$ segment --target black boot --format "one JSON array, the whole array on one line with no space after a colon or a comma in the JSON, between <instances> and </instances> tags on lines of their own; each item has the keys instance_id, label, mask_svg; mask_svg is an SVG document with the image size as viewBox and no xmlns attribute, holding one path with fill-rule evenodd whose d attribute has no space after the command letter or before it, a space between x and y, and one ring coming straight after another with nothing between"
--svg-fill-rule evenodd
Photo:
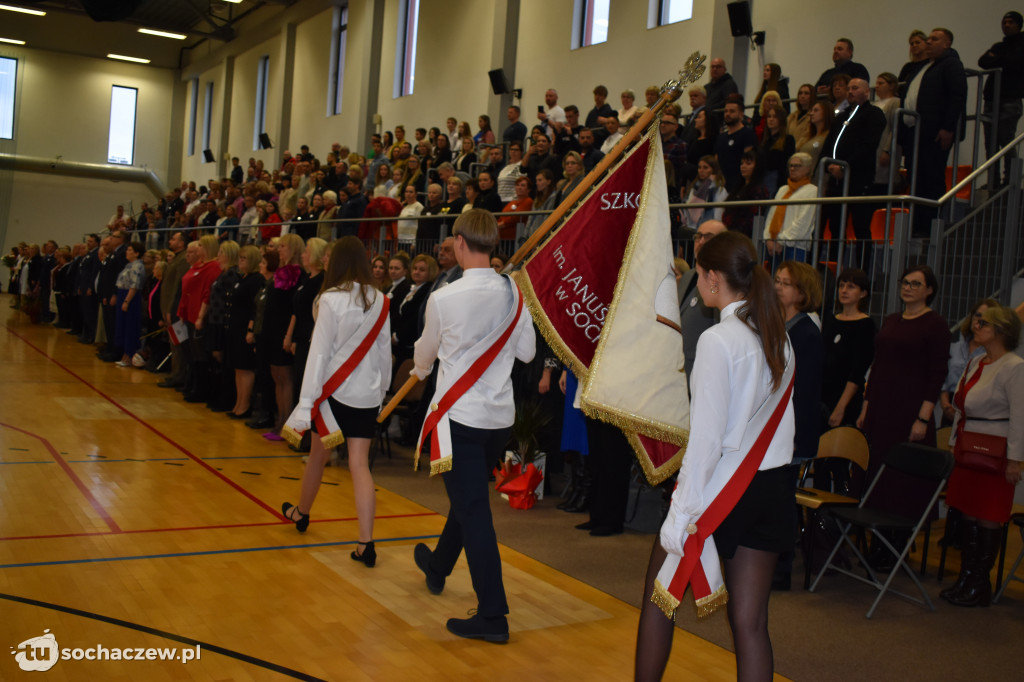
<instances>
[{"instance_id":1,"label":"black boot","mask_svg":"<svg viewBox=\"0 0 1024 682\"><path fill-rule=\"evenodd\" d=\"M975 520L968 520L961 518L959 522L959 538L952 541L959 543L961 550L961 566L959 576L954 584L940 592L940 598L949 599L960 594L969 580L971 563L970 558L977 552L979 526Z\"/></svg>"},{"instance_id":2,"label":"black boot","mask_svg":"<svg viewBox=\"0 0 1024 682\"><path fill-rule=\"evenodd\" d=\"M954 508L949 508L946 518L945 531L944 535L938 542L939 546L950 546L958 549L962 548L962 533L961 528L965 522L962 512Z\"/></svg>"},{"instance_id":3,"label":"black boot","mask_svg":"<svg viewBox=\"0 0 1024 682\"><path fill-rule=\"evenodd\" d=\"M581 461L577 461L572 468L569 488L565 493L563 501L556 506L557 509L564 510L571 506L575 505L582 490L583 466Z\"/></svg>"},{"instance_id":4,"label":"black boot","mask_svg":"<svg viewBox=\"0 0 1024 682\"><path fill-rule=\"evenodd\" d=\"M564 510L570 513L581 513L589 511L589 498L592 481L592 477L589 464L589 458L584 458L582 467L583 471L581 479L577 487L579 492L572 504L567 506Z\"/></svg>"},{"instance_id":5,"label":"black boot","mask_svg":"<svg viewBox=\"0 0 1024 682\"><path fill-rule=\"evenodd\" d=\"M969 559L965 557L970 573L966 580L962 591L947 598L952 605L968 607L979 606L986 607L991 604L992 592L990 573L998 554L1001 541L1001 528L986 528L979 526L978 531L977 548Z\"/></svg>"}]
</instances>

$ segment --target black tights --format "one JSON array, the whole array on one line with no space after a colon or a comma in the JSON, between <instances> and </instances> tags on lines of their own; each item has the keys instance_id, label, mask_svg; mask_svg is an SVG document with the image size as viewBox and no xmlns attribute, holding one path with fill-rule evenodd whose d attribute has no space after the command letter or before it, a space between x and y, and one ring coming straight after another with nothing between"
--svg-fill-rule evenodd
<instances>
[{"instance_id":1,"label":"black tights","mask_svg":"<svg viewBox=\"0 0 1024 682\"><path fill-rule=\"evenodd\" d=\"M742 547L737 548L734 558L724 561L724 576L729 596L727 611L730 626L733 634L737 663L737 680L744 682L771 680L773 676L773 654L767 626L768 606L772 580L778 554ZM637 682L662 679L672 647L674 624L651 600L657 575L666 557L666 552L656 538L646 576L644 595L639 622L635 662L635 678Z\"/></svg>"}]
</instances>

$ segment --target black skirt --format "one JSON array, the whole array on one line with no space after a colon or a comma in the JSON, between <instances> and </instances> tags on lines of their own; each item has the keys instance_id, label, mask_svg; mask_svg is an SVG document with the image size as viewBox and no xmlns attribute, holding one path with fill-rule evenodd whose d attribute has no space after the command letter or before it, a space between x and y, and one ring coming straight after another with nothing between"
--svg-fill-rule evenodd
<instances>
[{"instance_id":1,"label":"black skirt","mask_svg":"<svg viewBox=\"0 0 1024 682\"><path fill-rule=\"evenodd\" d=\"M794 548L796 533L796 503L795 499L796 475L792 466L784 466L757 472L746 490L734 508L713 533L717 552L722 559L732 559L738 546L769 552L785 552Z\"/></svg>"},{"instance_id":2,"label":"black skirt","mask_svg":"<svg viewBox=\"0 0 1024 682\"><path fill-rule=\"evenodd\" d=\"M332 397L328 397L328 403L336 421L345 439L356 438L364 438L371 439L376 435L378 427L376 418L380 411L380 407L364 408L351 407L340 402Z\"/></svg>"}]
</instances>

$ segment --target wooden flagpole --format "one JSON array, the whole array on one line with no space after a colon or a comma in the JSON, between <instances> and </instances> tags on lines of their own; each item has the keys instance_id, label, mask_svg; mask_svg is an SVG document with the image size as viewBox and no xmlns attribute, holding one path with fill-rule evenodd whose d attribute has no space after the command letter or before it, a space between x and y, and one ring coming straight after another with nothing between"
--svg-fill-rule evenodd
<instances>
[{"instance_id":1,"label":"wooden flagpole","mask_svg":"<svg viewBox=\"0 0 1024 682\"><path fill-rule=\"evenodd\" d=\"M601 177L622 155L629 146L643 133L654 118L668 104L679 98L685 85L697 81L705 71L704 62L706 57L695 51L680 71L678 79L671 80L662 87L660 98L619 141L615 146L553 212L546 219L507 262L503 272L508 273L526 257L548 233L552 229L557 225L568 211Z\"/></svg>"},{"instance_id":2,"label":"wooden flagpole","mask_svg":"<svg viewBox=\"0 0 1024 682\"><path fill-rule=\"evenodd\" d=\"M662 88L660 98L623 137L616 145L598 164L528 239L523 245L508 261L503 272L509 272L529 254L551 229L555 227L568 211L622 155L625 151L642 133L665 106L680 97L684 86L700 79L704 73L706 57L694 51L680 71L677 79L668 81ZM377 418L377 423L383 423L419 380L415 375L411 375L382 410Z\"/></svg>"}]
</instances>

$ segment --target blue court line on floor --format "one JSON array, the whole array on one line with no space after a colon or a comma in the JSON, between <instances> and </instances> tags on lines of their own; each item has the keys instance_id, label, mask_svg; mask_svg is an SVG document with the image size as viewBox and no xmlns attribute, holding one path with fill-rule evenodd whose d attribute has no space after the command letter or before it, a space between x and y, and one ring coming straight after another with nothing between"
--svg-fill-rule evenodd
<instances>
[{"instance_id":1,"label":"blue court line on floor","mask_svg":"<svg viewBox=\"0 0 1024 682\"><path fill-rule=\"evenodd\" d=\"M321 679L305 673L246 654L206 642L140 624L66 606L13 595L0 593L0 599L65 613L106 623L160 637L191 646L200 646L202 650L219 654L293 678L310 682L325 682Z\"/></svg>"},{"instance_id":2,"label":"blue court line on floor","mask_svg":"<svg viewBox=\"0 0 1024 682\"><path fill-rule=\"evenodd\" d=\"M232 549L146 555L137 555L117 557L106 557L87 559L77 559L0 565L0 569L34 567L61 565L113 562L152 559L172 558L226 554L331 547L359 544L357 541L339 541L333 542L296 545L288 545ZM374 541L378 543L433 539L439 538L438 534L430 535L387 538L379 538Z\"/></svg>"},{"instance_id":3,"label":"blue court line on floor","mask_svg":"<svg viewBox=\"0 0 1024 682\"><path fill-rule=\"evenodd\" d=\"M282 455L262 455L240 456L226 456L206 457L202 457L203 461L211 460L252 459L292 458L298 458L303 456L307 453L296 453L298 454Z\"/></svg>"}]
</instances>

